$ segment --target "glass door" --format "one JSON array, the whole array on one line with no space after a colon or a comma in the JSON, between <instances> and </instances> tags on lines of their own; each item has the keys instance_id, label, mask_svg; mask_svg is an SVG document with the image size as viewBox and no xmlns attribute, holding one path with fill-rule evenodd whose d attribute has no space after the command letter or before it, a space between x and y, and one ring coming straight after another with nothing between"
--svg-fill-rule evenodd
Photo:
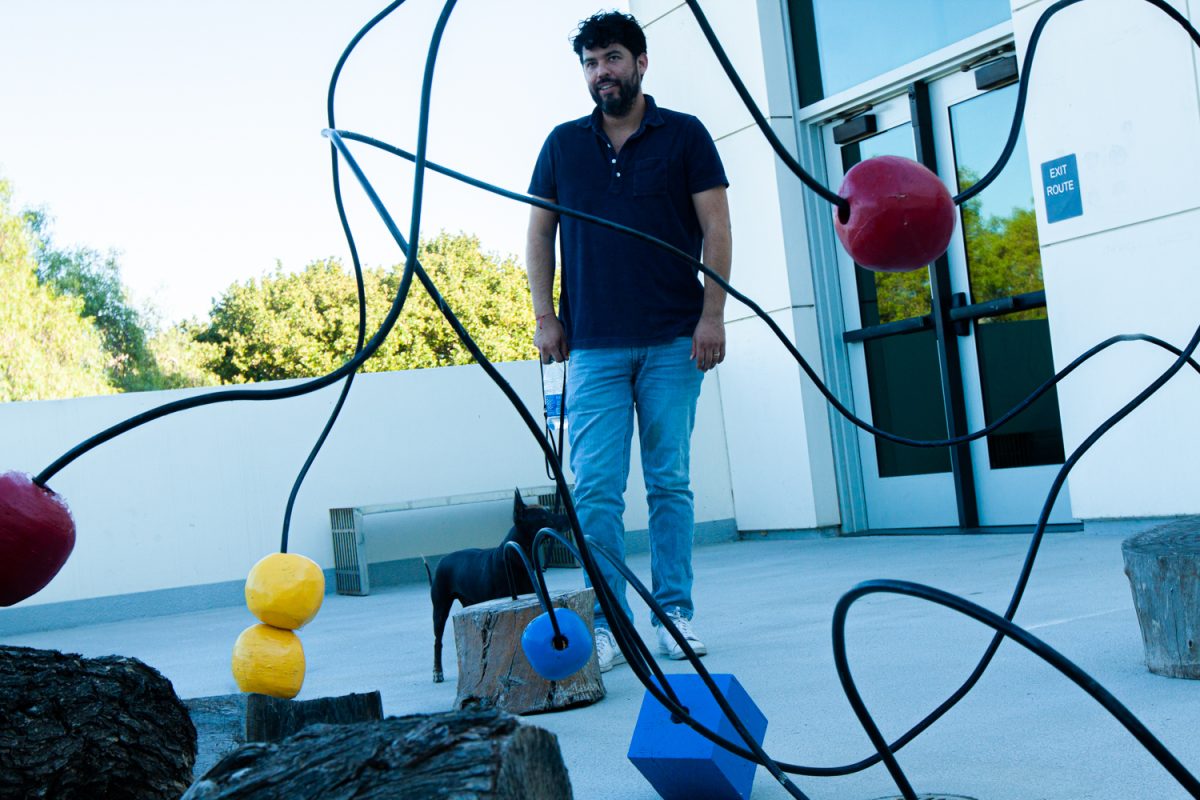
<instances>
[{"instance_id":1,"label":"glass door","mask_svg":"<svg viewBox=\"0 0 1200 800\"><path fill-rule=\"evenodd\" d=\"M938 339L932 323L933 300L929 268L903 273L872 272L855 265L846 252L838 247L843 312L847 331L843 336L850 358L855 408L859 416L888 431L916 439L944 438L947 428ZM859 430L858 437L869 528L874 528L949 527L958 525L951 457L949 450L900 446ZM832 185L839 185L845 172L861 161L885 154L917 159L916 142L908 97L900 96L875 105L870 113L872 134L842 142L842 132L854 124L828 126L826 132Z\"/></svg>"},{"instance_id":2,"label":"glass door","mask_svg":"<svg viewBox=\"0 0 1200 800\"><path fill-rule=\"evenodd\" d=\"M1027 148L1023 131L1007 166L992 185L961 206L955 241L948 254L953 288L951 313L959 340L963 379L973 389L965 393L967 424L972 431L991 423L1054 374ZM1064 449L1056 390L1051 391L1013 421L970 445L980 525L1009 525L1035 522L1052 479L1064 460ZM1007 139L1018 90L1016 83L981 92L972 73L960 72L930 84L930 103L935 112L933 133L942 176L954 193L967 189L993 166ZM1069 497L1065 489L1050 522L1070 522Z\"/></svg>"},{"instance_id":3,"label":"glass door","mask_svg":"<svg viewBox=\"0 0 1200 800\"><path fill-rule=\"evenodd\" d=\"M959 221L948 253L929 266L909 273L876 273L860 268L839 248L839 274L846 330L842 336L850 360L855 409L879 427L912 438L931 439L978 429L998 417L1054 372L1024 138L999 180L959 210ZM954 448L930 449L899 446L860 432L858 438L869 529L889 529L1026 525L1034 522L1063 451L1056 396L1052 392L1015 420L984 439ZM865 114L826 125L824 135L831 183L836 186L854 163L883 154L907 156L936 170L953 194L968 186L989 169L1004 146L1015 98L1016 84L981 91L972 72L961 71L929 83L913 83L907 93L873 105ZM1070 522L1069 501L1064 493L1050 522Z\"/></svg>"}]
</instances>

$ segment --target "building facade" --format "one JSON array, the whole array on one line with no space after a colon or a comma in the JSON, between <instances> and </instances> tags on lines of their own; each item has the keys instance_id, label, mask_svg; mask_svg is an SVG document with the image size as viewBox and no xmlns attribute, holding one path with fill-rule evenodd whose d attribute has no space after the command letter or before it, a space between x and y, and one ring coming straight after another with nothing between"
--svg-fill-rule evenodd
<instances>
[{"instance_id":1,"label":"building facade","mask_svg":"<svg viewBox=\"0 0 1200 800\"><path fill-rule=\"evenodd\" d=\"M774 153L726 77L687 4L658 0L633 1L630 8L647 27L650 64L645 86L662 104L697 114L714 134L729 174L735 245L733 284L769 313L841 401L862 419L905 437L931 439L981 430L1089 348L1116 334L1146 333L1183 349L1196 330L1197 268L1191 263L1199 240L1197 50L1183 28L1145 0L1083 0L1056 13L1044 25L1032 64L1023 126L1006 167L988 187L962 205L948 253L928 268L901 274L873 273L856 266L835 239L831 206L802 184ZM912 448L876 439L834 411L767 327L741 303L729 302L729 356L719 373L738 529L834 529L844 532L1003 529L1033 525L1062 466L1100 425L1171 366L1175 355L1145 340L1119 343L1086 362L1020 415L973 442L950 448ZM987 175L1004 149L1018 101L1018 80L1034 28L1051 3L1018 0L711 0L699 4L751 95L788 151L823 184L836 189L851 166L875 155L903 155L931 167L955 195ZM1049 514L1050 524L1076 527L1087 520L1195 514L1194 476L1196 375L1188 368L1083 453ZM1177 0L1173 5L1194 24L1199 10Z\"/></svg>"}]
</instances>

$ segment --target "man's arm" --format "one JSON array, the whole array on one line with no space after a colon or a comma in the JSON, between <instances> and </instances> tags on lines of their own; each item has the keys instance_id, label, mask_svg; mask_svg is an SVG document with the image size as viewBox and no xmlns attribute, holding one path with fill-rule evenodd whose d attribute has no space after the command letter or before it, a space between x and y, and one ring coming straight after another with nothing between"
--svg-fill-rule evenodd
<instances>
[{"instance_id":1,"label":"man's arm","mask_svg":"<svg viewBox=\"0 0 1200 800\"><path fill-rule=\"evenodd\" d=\"M553 303L553 290L555 270L555 244L559 219L557 213L536 206L531 208L527 237L526 264L533 308L537 321L534 342L543 363L567 360L568 350L562 326L556 315ZM553 198L540 198L553 202Z\"/></svg>"},{"instance_id":2,"label":"man's arm","mask_svg":"<svg viewBox=\"0 0 1200 800\"><path fill-rule=\"evenodd\" d=\"M692 195L693 202L703 233L702 261L707 267L727 281L731 275L732 237L726 187L718 186ZM726 344L723 316L726 293L716 282L705 276L703 311L694 333L691 357L700 369L706 371L724 361Z\"/></svg>"}]
</instances>

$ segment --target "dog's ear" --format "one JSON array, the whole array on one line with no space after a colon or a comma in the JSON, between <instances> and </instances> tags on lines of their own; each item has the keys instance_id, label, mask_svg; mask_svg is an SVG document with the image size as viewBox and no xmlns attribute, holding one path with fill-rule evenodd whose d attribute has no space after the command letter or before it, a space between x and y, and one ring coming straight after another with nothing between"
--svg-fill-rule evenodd
<instances>
[{"instance_id":1,"label":"dog's ear","mask_svg":"<svg viewBox=\"0 0 1200 800\"><path fill-rule=\"evenodd\" d=\"M526 506L522 498L519 487L514 489L513 520L514 524L520 521L526 509Z\"/></svg>"}]
</instances>

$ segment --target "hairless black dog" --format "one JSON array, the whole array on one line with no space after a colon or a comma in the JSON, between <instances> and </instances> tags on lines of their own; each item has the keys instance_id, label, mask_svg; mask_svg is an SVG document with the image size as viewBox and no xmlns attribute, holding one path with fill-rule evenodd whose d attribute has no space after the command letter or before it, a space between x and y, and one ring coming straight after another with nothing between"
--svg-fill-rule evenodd
<instances>
[{"instance_id":1,"label":"hairless black dog","mask_svg":"<svg viewBox=\"0 0 1200 800\"><path fill-rule=\"evenodd\" d=\"M534 589L527 572L516 554L509 554L511 569L505 569L506 543L515 541L532 560L532 541L541 528L565 529L565 517L541 506L526 506L518 490L514 493L513 526L499 547L488 549L465 549L448 554L442 558L433 572L426 566L431 588L434 634L434 682L443 682L442 655L443 632L453 603L457 599L463 607L507 596L532 593Z\"/></svg>"}]
</instances>

